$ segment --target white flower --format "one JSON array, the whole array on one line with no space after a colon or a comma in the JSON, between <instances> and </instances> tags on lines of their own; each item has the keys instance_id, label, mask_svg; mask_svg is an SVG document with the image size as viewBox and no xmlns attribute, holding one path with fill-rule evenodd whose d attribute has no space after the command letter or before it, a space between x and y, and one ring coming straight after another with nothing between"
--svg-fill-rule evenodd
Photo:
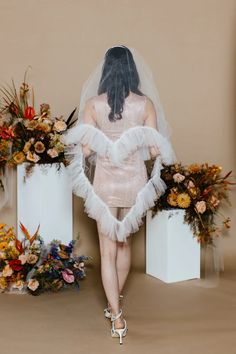
<instances>
[{"instance_id":1,"label":"white flower","mask_svg":"<svg viewBox=\"0 0 236 354\"><path fill-rule=\"evenodd\" d=\"M65 122L63 121L58 120L58 121L55 122L53 129L58 132L61 132L66 130L67 128L67 126Z\"/></svg>"},{"instance_id":2,"label":"white flower","mask_svg":"<svg viewBox=\"0 0 236 354\"><path fill-rule=\"evenodd\" d=\"M27 160L32 162L36 163L40 160L40 156L39 156L33 152L28 151L26 156Z\"/></svg>"},{"instance_id":3,"label":"white flower","mask_svg":"<svg viewBox=\"0 0 236 354\"><path fill-rule=\"evenodd\" d=\"M28 288L33 291L37 290L37 289L39 286L39 282L35 279L30 279L28 283Z\"/></svg>"},{"instance_id":4,"label":"white flower","mask_svg":"<svg viewBox=\"0 0 236 354\"><path fill-rule=\"evenodd\" d=\"M3 269L2 273L3 277L8 277L12 275L13 273L13 272L12 268L8 265L6 265Z\"/></svg>"},{"instance_id":5,"label":"white flower","mask_svg":"<svg viewBox=\"0 0 236 354\"><path fill-rule=\"evenodd\" d=\"M182 182L185 178L185 176L179 173L177 173L173 175L174 182L178 183Z\"/></svg>"},{"instance_id":6,"label":"white flower","mask_svg":"<svg viewBox=\"0 0 236 354\"><path fill-rule=\"evenodd\" d=\"M18 258L21 262L22 266L23 265L26 263L27 259L27 255L23 254L21 254Z\"/></svg>"},{"instance_id":7,"label":"white flower","mask_svg":"<svg viewBox=\"0 0 236 354\"><path fill-rule=\"evenodd\" d=\"M24 282L21 280L19 280L15 283L13 283L12 287L17 289L21 291L22 290L24 286Z\"/></svg>"},{"instance_id":8,"label":"white flower","mask_svg":"<svg viewBox=\"0 0 236 354\"><path fill-rule=\"evenodd\" d=\"M0 259L5 259L6 255L5 252L1 251L0 252Z\"/></svg>"},{"instance_id":9,"label":"white flower","mask_svg":"<svg viewBox=\"0 0 236 354\"><path fill-rule=\"evenodd\" d=\"M37 262L38 258L38 256L33 254L29 254L27 257L27 263L31 264L35 264Z\"/></svg>"}]
</instances>

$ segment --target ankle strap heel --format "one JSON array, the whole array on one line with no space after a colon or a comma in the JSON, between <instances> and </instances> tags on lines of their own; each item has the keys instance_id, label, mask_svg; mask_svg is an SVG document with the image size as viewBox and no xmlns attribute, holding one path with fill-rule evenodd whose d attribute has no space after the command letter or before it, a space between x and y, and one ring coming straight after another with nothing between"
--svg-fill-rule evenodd
<instances>
[{"instance_id":1,"label":"ankle strap heel","mask_svg":"<svg viewBox=\"0 0 236 354\"><path fill-rule=\"evenodd\" d=\"M123 317L124 327L125 328L115 328L115 324L114 323L122 314L122 309L121 309L118 314L114 315L115 314L111 314L111 323L112 321L111 336L114 337L119 337L119 343L122 344L123 344L122 338L125 336L126 336L127 330L128 332L127 323L126 321Z\"/></svg>"}]
</instances>

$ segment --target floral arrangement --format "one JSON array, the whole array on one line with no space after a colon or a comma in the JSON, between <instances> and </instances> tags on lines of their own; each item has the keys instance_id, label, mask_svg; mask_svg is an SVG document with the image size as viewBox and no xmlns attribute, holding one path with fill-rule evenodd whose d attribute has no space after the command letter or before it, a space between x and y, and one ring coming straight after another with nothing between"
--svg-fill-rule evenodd
<instances>
[{"instance_id":1,"label":"floral arrangement","mask_svg":"<svg viewBox=\"0 0 236 354\"><path fill-rule=\"evenodd\" d=\"M2 101L0 113L0 168L6 165L16 165L24 162L28 162L33 164L38 163L58 163L62 162L66 164L64 152L64 145L61 140L62 134L75 123L73 119L76 108L65 121L63 117L53 117L51 113L49 104L45 103L41 104L39 111L36 111L34 100L34 90L30 87L26 81L26 72L18 93L13 80L11 86L4 87L0 89L2 95L1 100Z\"/></svg>"},{"instance_id":2,"label":"floral arrangement","mask_svg":"<svg viewBox=\"0 0 236 354\"><path fill-rule=\"evenodd\" d=\"M223 201L229 202L229 198L228 194L230 189L230 185L236 184L230 181L230 176L232 171L223 176L221 174L222 169L219 165L197 164L193 164L188 166L184 166L180 164L165 166L161 172L161 177L167 186L165 193L158 199L155 205L152 209L154 214L161 210L165 210L174 208L185 209L185 222L189 224L195 237L197 237L198 242L211 244L214 236L219 236L222 230L216 226L215 217L217 213L223 217L223 228L230 229L230 218L223 216L219 211Z\"/></svg>"},{"instance_id":3,"label":"floral arrangement","mask_svg":"<svg viewBox=\"0 0 236 354\"><path fill-rule=\"evenodd\" d=\"M46 291L51 291L55 292L70 287L75 287L79 290L79 281L85 277L85 262L93 258L89 256L77 256L73 254L74 246L76 241L71 241L68 246L63 244L59 241L55 240L45 248L43 240L39 235L39 226L33 236L31 236L25 226L21 223L20 226L24 236L22 240L18 240L13 228L9 228L6 224L0 224L0 292L6 292L29 293L33 295L39 295Z\"/></svg>"},{"instance_id":4,"label":"floral arrangement","mask_svg":"<svg viewBox=\"0 0 236 354\"><path fill-rule=\"evenodd\" d=\"M22 241L18 240L15 233L13 228L9 228L4 224L0 224L0 292L9 291L21 291L26 289L27 276L39 260L41 255L43 242L39 235L38 236L39 226L32 238L22 223L21 228L24 233L24 237Z\"/></svg>"},{"instance_id":5,"label":"floral arrangement","mask_svg":"<svg viewBox=\"0 0 236 354\"><path fill-rule=\"evenodd\" d=\"M35 267L35 270L28 282L28 291L33 295L38 295L46 291L51 291L56 292L62 289L70 287L75 287L79 289L79 281L85 277L85 262L92 257L86 256L73 256L73 250L75 241L70 242L69 245L63 245L60 241L54 240L49 246L49 250L46 256L42 261L42 262L39 266Z\"/></svg>"}]
</instances>

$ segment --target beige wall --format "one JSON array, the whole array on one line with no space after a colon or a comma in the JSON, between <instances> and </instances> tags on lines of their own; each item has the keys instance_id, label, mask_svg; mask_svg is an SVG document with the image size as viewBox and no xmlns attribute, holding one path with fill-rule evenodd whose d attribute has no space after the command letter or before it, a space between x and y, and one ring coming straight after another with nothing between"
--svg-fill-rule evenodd
<instances>
[{"instance_id":1,"label":"beige wall","mask_svg":"<svg viewBox=\"0 0 236 354\"><path fill-rule=\"evenodd\" d=\"M235 150L236 46L236 0L230 0L96 0L0 0L0 35L1 53L0 80L7 83L13 77L19 83L27 66L31 65L33 69L30 75L30 79L35 88L37 103L50 102L53 113L67 115L79 102L81 85L102 56L107 48L116 44L123 44L137 48L152 68L156 79L167 117L173 129L173 141L179 160L184 163L201 162L219 163L227 171L232 168L236 172ZM98 244L95 223L83 213L83 204L77 198L74 202L74 233L81 232L81 251L94 256L98 260ZM229 237L224 239L225 265L230 268L234 261L236 250L236 223L233 219ZM133 265L143 267L145 250L144 227L134 236ZM16 219L15 207L2 213L0 217L2 221L15 225ZM232 198L233 206L229 213L232 218L236 211L235 192Z\"/></svg>"}]
</instances>

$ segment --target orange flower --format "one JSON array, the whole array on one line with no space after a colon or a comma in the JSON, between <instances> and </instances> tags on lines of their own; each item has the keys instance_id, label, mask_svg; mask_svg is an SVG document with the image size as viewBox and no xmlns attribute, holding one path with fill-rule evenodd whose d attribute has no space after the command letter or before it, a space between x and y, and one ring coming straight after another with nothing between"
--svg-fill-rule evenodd
<instances>
[{"instance_id":1,"label":"orange flower","mask_svg":"<svg viewBox=\"0 0 236 354\"><path fill-rule=\"evenodd\" d=\"M200 173L201 171L201 165L197 164L192 164L188 166L188 169L190 173Z\"/></svg>"},{"instance_id":2,"label":"orange flower","mask_svg":"<svg viewBox=\"0 0 236 354\"><path fill-rule=\"evenodd\" d=\"M9 127L10 128L6 127L0 127L0 137L4 139L9 140L15 137L14 130L13 128Z\"/></svg>"},{"instance_id":3,"label":"orange flower","mask_svg":"<svg viewBox=\"0 0 236 354\"><path fill-rule=\"evenodd\" d=\"M172 192L168 195L167 200L168 204L175 207L176 206L178 205L177 200L177 194Z\"/></svg>"},{"instance_id":4,"label":"orange flower","mask_svg":"<svg viewBox=\"0 0 236 354\"><path fill-rule=\"evenodd\" d=\"M51 127L47 124L42 122L43 123L38 123L37 126L37 130L44 131L42 132L49 133L51 131Z\"/></svg>"}]
</instances>

